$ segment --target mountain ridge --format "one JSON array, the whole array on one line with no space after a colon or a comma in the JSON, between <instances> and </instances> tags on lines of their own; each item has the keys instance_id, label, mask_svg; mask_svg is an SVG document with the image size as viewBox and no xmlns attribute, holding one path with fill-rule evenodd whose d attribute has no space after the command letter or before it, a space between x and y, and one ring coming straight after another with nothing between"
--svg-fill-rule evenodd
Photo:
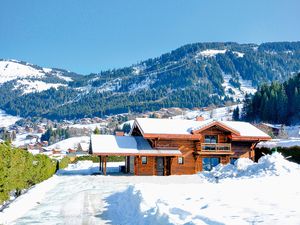
<instances>
[{"instance_id":1,"label":"mountain ridge","mask_svg":"<svg viewBox=\"0 0 300 225\"><path fill-rule=\"evenodd\" d=\"M131 111L139 111L156 110L160 108L174 106L191 108L212 105L222 106L227 102L241 102L245 93L254 93L259 84L276 80L283 81L300 71L300 42L284 42L264 43L259 45L253 44L240 44L232 42L212 42L208 43L198 43L185 45L168 53L123 68L104 71L87 75L81 75L63 70L51 69L53 72L41 78L22 78L23 90L17 86L20 78L2 83L0 94L0 107L13 115L36 116L59 119L69 119L90 116L102 116ZM32 82L43 82L47 84L43 90L37 91L26 91L26 87L30 87L28 79ZM70 80L61 79L66 77ZM2 73L0 69L0 78Z\"/></svg>"}]
</instances>

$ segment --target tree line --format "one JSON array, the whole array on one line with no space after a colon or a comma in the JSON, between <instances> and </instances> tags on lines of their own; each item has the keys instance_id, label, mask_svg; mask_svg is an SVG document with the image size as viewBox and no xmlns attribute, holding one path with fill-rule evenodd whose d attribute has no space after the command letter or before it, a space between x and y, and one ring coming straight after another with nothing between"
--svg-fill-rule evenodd
<instances>
[{"instance_id":1,"label":"tree line","mask_svg":"<svg viewBox=\"0 0 300 225\"><path fill-rule=\"evenodd\" d=\"M254 121L259 122L261 121L273 123L290 124L299 124L300 120L300 72L299 74L289 79L285 83L273 82L269 85L265 84L261 86L257 92L252 97L247 95L244 102L244 108L242 118L249 121Z\"/></svg>"}]
</instances>

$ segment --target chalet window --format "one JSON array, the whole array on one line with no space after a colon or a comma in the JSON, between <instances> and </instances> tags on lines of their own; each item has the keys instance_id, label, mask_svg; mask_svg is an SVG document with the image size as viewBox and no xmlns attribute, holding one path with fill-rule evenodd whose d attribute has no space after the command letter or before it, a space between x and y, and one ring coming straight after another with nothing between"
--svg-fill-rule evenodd
<instances>
[{"instance_id":1,"label":"chalet window","mask_svg":"<svg viewBox=\"0 0 300 225\"><path fill-rule=\"evenodd\" d=\"M217 138L218 139L217 135L205 135L205 143L217 143L218 142Z\"/></svg>"},{"instance_id":2,"label":"chalet window","mask_svg":"<svg viewBox=\"0 0 300 225\"><path fill-rule=\"evenodd\" d=\"M178 157L178 164L184 164L184 158L182 157Z\"/></svg>"},{"instance_id":3,"label":"chalet window","mask_svg":"<svg viewBox=\"0 0 300 225\"><path fill-rule=\"evenodd\" d=\"M146 156L142 156L141 158L142 162L142 164L147 164L147 157Z\"/></svg>"},{"instance_id":4,"label":"chalet window","mask_svg":"<svg viewBox=\"0 0 300 225\"><path fill-rule=\"evenodd\" d=\"M205 157L203 158L202 159L203 169L204 171L208 171L212 170L212 168L216 166L220 163L220 159L215 157Z\"/></svg>"}]
</instances>

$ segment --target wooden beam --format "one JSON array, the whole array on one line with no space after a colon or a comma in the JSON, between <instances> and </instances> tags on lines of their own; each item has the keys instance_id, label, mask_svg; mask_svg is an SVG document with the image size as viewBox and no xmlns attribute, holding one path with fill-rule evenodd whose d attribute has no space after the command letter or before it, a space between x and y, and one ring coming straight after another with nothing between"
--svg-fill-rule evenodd
<instances>
[{"instance_id":1,"label":"wooden beam","mask_svg":"<svg viewBox=\"0 0 300 225\"><path fill-rule=\"evenodd\" d=\"M166 176L166 157L164 157L164 176Z\"/></svg>"},{"instance_id":2,"label":"wooden beam","mask_svg":"<svg viewBox=\"0 0 300 225\"><path fill-rule=\"evenodd\" d=\"M265 141L273 139L270 137L262 137L246 136L232 136L232 141Z\"/></svg>"},{"instance_id":3,"label":"wooden beam","mask_svg":"<svg viewBox=\"0 0 300 225\"><path fill-rule=\"evenodd\" d=\"M152 153L150 149L148 153L143 152L142 154L136 153L108 153L110 152L103 153L105 152L101 153L95 153L92 155L99 156L106 156L104 155L109 156L163 156L161 157L168 156L180 156L183 154L179 153ZM169 150L169 148L165 148L164 150ZM164 148L159 148L162 149Z\"/></svg>"},{"instance_id":4,"label":"wooden beam","mask_svg":"<svg viewBox=\"0 0 300 225\"><path fill-rule=\"evenodd\" d=\"M101 156L99 156L99 171L101 171Z\"/></svg>"},{"instance_id":5,"label":"wooden beam","mask_svg":"<svg viewBox=\"0 0 300 225\"><path fill-rule=\"evenodd\" d=\"M104 159L104 175L106 175L107 165L107 156L105 156Z\"/></svg>"},{"instance_id":6,"label":"wooden beam","mask_svg":"<svg viewBox=\"0 0 300 225\"><path fill-rule=\"evenodd\" d=\"M169 140L176 139L193 140L201 140L199 139L203 136L200 134L143 134L144 138L149 139L165 139Z\"/></svg>"}]
</instances>

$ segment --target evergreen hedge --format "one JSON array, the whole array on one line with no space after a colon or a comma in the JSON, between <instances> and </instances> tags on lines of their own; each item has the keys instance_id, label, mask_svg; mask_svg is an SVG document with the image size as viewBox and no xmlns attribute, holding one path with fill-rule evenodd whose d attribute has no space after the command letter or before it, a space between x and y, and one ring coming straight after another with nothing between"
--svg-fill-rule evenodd
<instances>
[{"instance_id":1,"label":"evergreen hedge","mask_svg":"<svg viewBox=\"0 0 300 225\"><path fill-rule=\"evenodd\" d=\"M62 158L59 162L59 169L63 169L67 167L70 162L71 164L71 159L69 157L66 157Z\"/></svg>"},{"instance_id":2,"label":"evergreen hedge","mask_svg":"<svg viewBox=\"0 0 300 225\"><path fill-rule=\"evenodd\" d=\"M51 177L56 171L56 160L51 160L48 156L44 155L34 155L24 150L12 147L8 144L2 143L0 146L0 204L9 199L10 192L14 192L16 194L20 193L21 190L26 189Z\"/></svg>"}]
</instances>

